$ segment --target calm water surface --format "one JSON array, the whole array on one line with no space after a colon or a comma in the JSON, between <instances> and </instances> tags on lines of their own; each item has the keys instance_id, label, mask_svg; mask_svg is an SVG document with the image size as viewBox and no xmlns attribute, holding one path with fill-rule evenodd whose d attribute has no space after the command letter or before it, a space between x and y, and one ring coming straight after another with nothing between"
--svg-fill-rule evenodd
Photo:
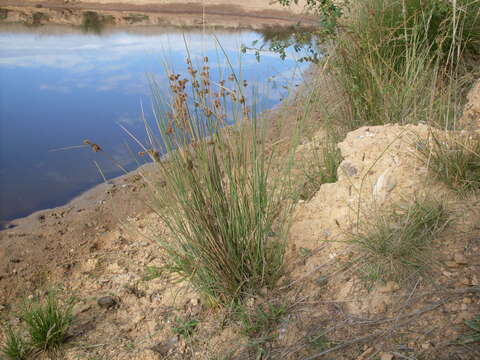
<instances>
[{"instance_id":1,"label":"calm water surface","mask_svg":"<svg viewBox=\"0 0 480 360\"><path fill-rule=\"evenodd\" d=\"M185 39L194 63L199 63L206 54L210 60L211 72L215 77L228 76L226 62L212 34L192 31L184 32L172 29L116 30L99 35L83 34L71 28L51 27L32 28L9 27L0 29L0 223L46 208L62 205L75 196L103 181L93 161L97 161L108 179L121 173L112 162L87 148L60 149L81 144L86 139L101 145L114 159L128 170L133 170L137 165L124 142L128 143L136 150L132 142L118 124L124 125L141 139L145 138L140 113L140 103L143 103L149 118L150 96L146 74L154 73L160 83L167 87L165 66L186 75L185 54ZM258 85L259 95L255 97L262 109L273 107L287 94L287 87L298 81L303 68L291 57L283 61L273 54L263 54L258 64L253 53L240 55L241 44L249 44L262 37L258 33L246 31L214 33L233 65L252 86Z\"/></svg>"}]
</instances>

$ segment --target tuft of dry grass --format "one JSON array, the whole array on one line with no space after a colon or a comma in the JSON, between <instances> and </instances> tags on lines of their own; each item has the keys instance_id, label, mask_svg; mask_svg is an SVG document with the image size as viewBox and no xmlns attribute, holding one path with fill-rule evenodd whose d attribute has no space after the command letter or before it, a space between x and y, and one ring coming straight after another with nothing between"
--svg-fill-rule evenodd
<instances>
[{"instance_id":1,"label":"tuft of dry grass","mask_svg":"<svg viewBox=\"0 0 480 360\"><path fill-rule=\"evenodd\" d=\"M430 141L421 141L417 147L421 159L428 168L430 172L456 192L463 194L470 191L480 189L480 136L475 133L452 133L442 138L432 132L430 137Z\"/></svg>"},{"instance_id":2,"label":"tuft of dry grass","mask_svg":"<svg viewBox=\"0 0 480 360\"><path fill-rule=\"evenodd\" d=\"M406 279L413 273L421 271L428 263L427 257L432 239L443 230L448 221L447 211L441 202L434 200L415 200L411 204L394 206L391 211L385 214L381 214L370 220L366 220L359 226L359 231L350 237L349 242L359 249L363 256L363 261L360 267L363 277L368 280L374 282L378 280L394 280L398 281Z\"/></svg>"}]
</instances>

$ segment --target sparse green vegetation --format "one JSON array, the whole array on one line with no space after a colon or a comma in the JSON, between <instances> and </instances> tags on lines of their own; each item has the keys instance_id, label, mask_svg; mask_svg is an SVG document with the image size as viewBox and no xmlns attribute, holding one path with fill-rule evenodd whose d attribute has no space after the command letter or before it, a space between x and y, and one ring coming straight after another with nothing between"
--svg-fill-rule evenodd
<instances>
[{"instance_id":1,"label":"sparse green vegetation","mask_svg":"<svg viewBox=\"0 0 480 360\"><path fill-rule=\"evenodd\" d=\"M6 359L11 360L21 360L26 359L27 355L27 347L24 341L18 333L13 330L10 326L4 327L4 342L0 348L0 352Z\"/></svg>"},{"instance_id":2,"label":"sparse green vegetation","mask_svg":"<svg viewBox=\"0 0 480 360\"><path fill-rule=\"evenodd\" d=\"M94 11L85 11L83 13L82 26L81 24L82 30L86 32L101 33L105 25L105 24L113 22L113 17L110 15L103 15L98 13Z\"/></svg>"},{"instance_id":3,"label":"sparse green vegetation","mask_svg":"<svg viewBox=\"0 0 480 360\"><path fill-rule=\"evenodd\" d=\"M454 190L463 194L468 191L480 189L480 136L474 133L454 134L448 134L444 139L432 132L430 142L420 141L417 145L418 150L424 163L435 176Z\"/></svg>"},{"instance_id":4,"label":"sparse green vegetation","mask_svg":"<svg viewBox=\"0 0 480 360\"><path fill-rule=\"evenodd\" d=\"M379 215L373 219L360 225L359 231L348 240L353 244L365 255L360 270L365 279L374 282L378 280L400 280L405 279L414 272L422 270L428 262L427 257L431 240L444 228L448 220L447 211L441 203L433 200L416 200L411 204L395 206L390 213Z\"/></svg>"},{"instance_id":5,"label":"sparse green vegetation","mask_svg":"<svg viewBox=\"0 0 480 360\"><path fill-rule=\"evenodd\" d=\"M307 168L304 171L304 175L305 181L300 190L300 198L303 200L310 200L319 189L322 184L329 183L333 183L337 181L337 171L342 159L341 153L337 146L337 137L326 136L318 146L314 146L312 150L314 159L306 164Z\"/></svg>"},{"instance_id":6,"label":"sparse green vegetation","mask_svg":"<svg viewBox=\"0 0 480 360\"><path fill-rule=\"evenodd\" d=\"M270 337L271 333L274 329L274 328L285 314L286 312L286 304L280 304L268 303L260 306L252 311L241 307L238 313L240 320L242 332L249 337L254 339Z\"/></svg>"},{"instance_id":7,"label":"sparse green vegetation","mask_svg":"<svg viewBox=\"0 0 480 360\"><path fill-rule=\"evenodd\" d=\"M249 340L248 346L253 352L253 357L261 359L268 359L270 354L269 349L269 344L274 338L274 332L278 324L286 313L287 307L285 303L275 304L277 303L265 303L252 309L243 306L237 307L236 315L240 321L241 330L244 335L248 336Z\"/></svg>"},{"instance_id":8,"label":"sparse green vegetation","mask_svg":"<svg viewBox=\"0 0 480 360\"><path fill-rule=\"evenodd\" d=\"M158 278L162 275L162 269L158 267L154 266L146 266L145 268L145 272L143 276L143 280L148 281Z\"/></svg>"},{"instance_id":9,"label":"sparse green vegetation","mask_svg":"<svg viewBox=\"0 0 480 360\"><path fill-rule=\"evenodd\" d=\"M469 330L463 337L461 342L465 344L467 344L480 343L480 315L475 316L472 320L466 321L465 320L465 324L469 329Z\"/></svg>"},{"instance_id":10,"label":"sparse green vegetation","mask_svg":"<svg viewBox=\"0 0 480 360\"><path fill-rule=\"evenodd\" d=\"M134 23L142 22L148 20L149 18L148 16L143 14L138 14L132 13L127 16L124 17L124 19L133 24Z\"/></svg>"},{"instance_id":11,"label":"sparse green vegetation","mask_svg":"<svg viewBox=\"0 0 480 360\"><path fill-rule=\"evenodd\" d=\"M0 8L0 20L5 20L8 16L8 9L2 8Z\"/></svg>"},{"instance_id":12,"label":"sparse green vegetation","mask_svg":"<svg viewBox=\"0 0 480 360\"><path fill-rule=\"evenodd\" d=\"M56 347L65 341L65 337L68 329L73 319L72 313L73 301L66 303L61 303L52 292L47 297L44 303L35 302L26 304L19 317L25 322L27 332L29 336L28 344L32 347L42 350Z\"/></svg>"},{"instance_id":13,"label":"sparse green vegetation","mask_svg":"<svg viewBox=\"0 0 480 360\"><path fill-rule=\"evenodd\" d=\"M42 12L34 12L32 16L32 25L37 26L41 25L42 23L42 21L47 21L48 19L48 15Z\"/></svg>"},{"instance_id":14,"label":"sparse green vegetation","mask_svg":"<svg viewBox=\"0 0 480 360\"><path fill-rule=\"evenodd\" d=\"M198 320L192 319L184 320L184 321L177 317L175 321L176 324L173 328L173 332L178 335L184 337L182 338L187 339L191 337L194 333L196 329L198 324Z\"/></svg>"},{"instance_id":15,"label":"sparse green vegetation","mask_svg":"<svg viewBox=\"0 0 480 360\"><path fill-rule=\"evenodd\" d=\"M319 331L315 334L311 335L306 338L307 342L312 349L312 350L319 351L323 351L329 348L332 344L328 339L324 333L324 331Z\"/></svg>"}]
</instances>

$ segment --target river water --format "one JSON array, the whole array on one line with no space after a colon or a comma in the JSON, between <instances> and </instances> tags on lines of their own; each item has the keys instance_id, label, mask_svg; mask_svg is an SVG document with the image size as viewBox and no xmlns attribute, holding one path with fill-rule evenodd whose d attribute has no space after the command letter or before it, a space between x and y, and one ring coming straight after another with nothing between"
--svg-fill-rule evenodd
<instances>
[{"instance_id":1,"label":"river water","mask_svg":"<svg viewBox=\"0 0 480 360\"><path fill-rule=\"evenodd\" d=\"M33 27L10 26L0 28L0 224L14 218L25 216L35 211L61 205L103 180L97 165L108 179L122 174L115 163L131 171L137 166L129 148L136 150L131 138L121 129L122 125L141 139L145 138L144 126L141 117L141 102L144 107L147 118L151 118L148 74L154 74L158 82L167 89L168 85L165 68L187 75L186 44L194 64L201 64L203 57L208 56L212 73L219 78L228 76L231 72L223 50L234 68L250 85L258 89L255 100L259 109L268 109L279 103L293 86L299 83L304 64L300 66L293 55L282 61L275 53L263 53L258 63L254 52L242 54L240 48L262 38L261 34L250 31L216 31L212 33L203 31L154 28L124 29L111 29L100 34L87 34L70 27ZM79 147L85 139L98 144L116 161L98 155L86 147Z\"/></svg>"}]
</instances>

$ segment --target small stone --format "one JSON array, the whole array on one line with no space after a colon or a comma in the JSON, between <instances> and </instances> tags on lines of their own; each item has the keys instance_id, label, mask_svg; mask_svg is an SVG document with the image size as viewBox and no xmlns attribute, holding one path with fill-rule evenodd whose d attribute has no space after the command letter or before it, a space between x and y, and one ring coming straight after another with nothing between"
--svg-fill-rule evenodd
<instances>
[{"instance_id":1,"label":"small stone","mask_svg":"<svg viewBox=\"0 0 480 360\"><path fill-rule=\"evenodd\" d=\"M341 166L342 169L347 176L352 177L350 176L355 176L358 172L358 170L351 164L347 162L343 162L343 163Z\"/></svg>"},{"instance_id":2,"label":"small stone","mask_svg":"<svg viewBox=\"0 0 480 360\"><path fill-rule=\"evenodd\" d=\"M91 305L89 304L79 304L74 308L73 313L74 317L75 317L82 313L86 312L91 309Z\"/></svg>"},{"instance_id":3,"label":"small stone","mask_svg":"<svg viewBox=\"0 0 480 360\"><path fill-rule=\"evenodd\" d=\"M98 299L97 302L100 307L108 309L114 307L117 303L116 299L111 296L106 296Z\"/></svg>"},{"instance_id":4,"label":"small stone","mask_svg":"<svg viewBox=\"0 0 480 360\"><path fill-rule=\"evenodd\" d=\"M476 286L480 285L480 283L478 277L475 275L472 276L471 284L474 286Z\"/></svg>"},{"instance_id":5,"label":"small stone","mask_svg":"<svg viewBox=\"0 0 480 360\"><path fill-rule=\"evenodd\" d=\"M380 358L380 360L391 360L393 359L393 355L389 353L387 353L383 352L379 354Z\"/></svg>"},{"instance_id":6,"label":"small stone","mask_svg":"<svg viewBox=\"0 0 480 360\"><path fill-rule=\"evenodd\" d=\"M177 336L175 336L162 343L160 343L152 347L151 350L163 356L166 356L170 351L172 349L177 345L179 341Z\"/></svg>"},{"instance_id":7,"label":"small stone","mask_svg":"<svg viewBox=\"0 0 480 360\"><path fill-rule=\"evenodd\" d=\"M472 303L472 299L468 297L467 297L463 299L463 303L466 304L470 304Z\"/></svg>"},{"instance_id":8,"label":"small stone","mask_svg":"<svg viewBox=\"0 0 480 360\"><path fill-rule=\"evenodd\" d=\"M431 346L430 342L426 342L422 344L421 347L423 350L428 350Z\"/></svg>"},{"instance_id":9,"label":"small stone","mask_svg":"<svg viewBox=\"0 0 480 360\"><path fill-rule=\"evenodd\" d=\"M193 306L199 306L201 303L201 299L199 298L192 298L190 301L190 305Z\"/></svg>"}]
</instances>

